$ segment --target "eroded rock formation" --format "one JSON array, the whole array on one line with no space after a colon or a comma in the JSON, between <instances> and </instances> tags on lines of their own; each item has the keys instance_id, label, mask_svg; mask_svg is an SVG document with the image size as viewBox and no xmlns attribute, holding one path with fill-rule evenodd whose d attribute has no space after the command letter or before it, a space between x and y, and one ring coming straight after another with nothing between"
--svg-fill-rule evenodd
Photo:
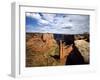
<instances>
[{"instance_id":1,"label":"eroded rock formation","mask_svg":"<svg viewBox=\"0 0 100 80\"><path fill-rule=\"evenodd\" d=\"M45 34L35 34L37 33L34 34L30 35L32 34L27 34L28 39L27 37L26 42L26 66L30 66L28 67L35 66L44 66L53 65L57 65L57 60L56 60L52 57L51 56L55 55L59 55L58 48L59 50L59 47L55 40L53 36L53 34L45 33L47 34L43 33Z\"/></svg>"},{"instance_id":2,"label":"eroded rock formation","mask_svg":"<svg viewBox=\"0 0 100 80\"><path fill-rule=\"evenodd\" d=\"M89 43L87 41L83 40L76 40L75 43L76 46L80 52L83 57L85 62L88 63L89 63L89 58L90 54L89 47Z\"/></svg>"}]
</instances>

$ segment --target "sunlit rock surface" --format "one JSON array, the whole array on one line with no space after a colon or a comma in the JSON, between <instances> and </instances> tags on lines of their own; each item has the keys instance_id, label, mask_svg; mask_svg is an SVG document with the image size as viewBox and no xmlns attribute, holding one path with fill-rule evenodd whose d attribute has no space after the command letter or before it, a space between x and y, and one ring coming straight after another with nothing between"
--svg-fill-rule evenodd
<instances>
[{"instance_id":1,"label":"sunlit rock surface","mask_svg":"<svg viewBox=\"0 0 100 80\"><path fill-rule=\"evenodd\" d=\"M88 42L84 40L76 40L75 43L76 46L80 52L83 57L85 62L88 63L89 63L89 59L90 53L89 49L90 45L89 47L89 42Z\"/></svg>"},{"instance_id":2,"label":"sunlit rock surface","mask_svg":"<svg viewBox=\"0 0 100 80\"><path fill-rule=\"evenodd\" d=\"M55 40L54 39L53 34L26 34L27 37L26 42L26 65L27 67L38 66L47 66L51 65L49 66L56 65L59 63L59 60L54 59L56 58L50 57L54 55L59 55L59 48Z\"/></svg>"}]
</instances>

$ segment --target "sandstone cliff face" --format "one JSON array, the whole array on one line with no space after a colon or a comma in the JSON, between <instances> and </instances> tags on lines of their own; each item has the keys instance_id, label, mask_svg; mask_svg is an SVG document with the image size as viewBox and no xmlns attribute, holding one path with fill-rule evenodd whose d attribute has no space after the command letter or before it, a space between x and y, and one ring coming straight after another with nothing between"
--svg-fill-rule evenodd
<instances>
[{"instance_id":1,"label":"sandstone cliff face","mask_svg":"<svg viewBox=\"0 0 100 80\"><path fill-rule=\"evenodd\" d=\"M73 45L64 44L64 43L62 44L63 48L61 48L61 44L60 46L59 41L62 39L57 38L59 39L55 39L54 34L46 33L26 33L26 67L45 66L54 66L61 65L62 62L64 66L67 59L67 57L63 57L66 59L62 60L64 59L61 60L62 55L64 56L65 55L69 55L69 54L73 49L72 45L73 47ZM83 35L73 35L74 37L74 39L67 39L71 37L69 37L64 41L67 42L71 42L71 40L74 40L75 46L76 46L83 57L85 62L88 63L89 63L89 55L90 57L89 48L90 48L89 45L89 35L87 34ZM65 35L66 38L67 35ZM57 35L59 36L58 33ZM62 52L63 54L61 55ZM60 36L63 36L64 37L63 35Z\"/></svg>"},{"instance_id":2,"label":"sandstone cliff face","mask_svg":"<svg viewBox=\"0 0 100 80\"><path fill-rule=\"evenodd\" d=\"M75 43L76 46L80 52L83 57L85 62L88 63L89 63L89 58L90 54L89 47L90 49L89 44L87 41L83 40L76 40Z\"/></svg>"},{"instance_id":3,"label":"sandstone cliff face","mask_svg":"<svg viewBox=\"0 0 100 80\"><path fill-rule=\"evenodd\" d=\"M26 45L26 65L27 67L36 66L42 66L57 65L58 63L59 62L52 57L51 56L55 55L59 55L58 48L59 50L59 47L55 40L53 36L53 34L48 34L50 33L46 34L38 34L34 33L36 34L27 34Z\"/></svg>"}]
</instances>

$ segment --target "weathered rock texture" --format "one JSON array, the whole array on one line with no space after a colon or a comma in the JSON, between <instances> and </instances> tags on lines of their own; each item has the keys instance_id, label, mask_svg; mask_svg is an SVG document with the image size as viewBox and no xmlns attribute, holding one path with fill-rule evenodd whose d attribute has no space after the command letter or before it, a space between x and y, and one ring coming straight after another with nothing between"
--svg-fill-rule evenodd
<instances>
[{"instance_id":1,"label":"weathered rock texture","mask_svg":"<svg viewBox=\"0 0 100 80\"><path fill-rule=\"evenodd\" d=\"M89 48L90 50L89 44L90 43L84 40L76 40L75 43L76 46L80 52L83 57L85 62L88 63L89 63L89 59L90 53Z\"/></svg>"},{"instance_id":2,"label":"weathered rock texture","mask_svg":"<svg viewBox=\"0 0 100 80\"><path fill-rule=\"evenodd\" d=\"M62 44L63 47L61 49L61 45L59 43L60 39L58 40L55 39L54 34L46 33L26 33L26 67L45 66L51 66L62 65L62 64L64 65L66 63L67 57L64 56L68 55L69 55L69 54L73 49L72 45L66 44ZM89 35L87 34L83 34L85 35L74 35L74 39L73 39L76 47L77 47L83 57L85 62L88 63L89 63L89 55L90 57L89 53L90 55L89 50ZM71 41L69 38L67 41L67 39L64 41L70 43ZM65 35L66 38L67 35ZM60 36L63 36L64 37L63 35Z\"/></svg>"},{"instance_id":3,"label":"weathered rock texture","mask_svg":"<svg viewBox=\"0 0 100 80\"><path fill-rule=\"evenodd\" d=\"M26 41L26 65L27 67L38 66L47 66L51 65L49 66L53 65L57 65L59 62L59 60L54 59L56 58L50 57L54 55L59 55L59 47L55 40L53 36L53 34L48 34L50 33L47 34L43 33L45 34L40 34L36 33L38 34L34 33L36 34L30 34L32 33L28 34L30 33L26 34L26 38L27 36Z\"/></svg>"}]
</instances>

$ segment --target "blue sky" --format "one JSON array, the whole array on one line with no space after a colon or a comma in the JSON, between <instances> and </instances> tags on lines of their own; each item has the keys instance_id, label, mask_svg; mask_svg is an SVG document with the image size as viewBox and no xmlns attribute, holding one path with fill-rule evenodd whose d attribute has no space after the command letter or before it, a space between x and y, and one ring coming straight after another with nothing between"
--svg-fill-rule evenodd
<instances>
[{"instance_id":1,"label":"blue sky","mask_svg":"<svg viewBox=\"0 0 100 80\"><path fill-rule=\"evenodd\" d=\"M53 14L49 13L33 13L27 12L26 15L26 32L34 32L32 33L37 32L44 33L46 32L51 33L55 33L70 34L81 34L87 32L89 32L89 16L87 15L82 15L66 14L55 14L51 13Z\"/></svg>"}]
</instances>

